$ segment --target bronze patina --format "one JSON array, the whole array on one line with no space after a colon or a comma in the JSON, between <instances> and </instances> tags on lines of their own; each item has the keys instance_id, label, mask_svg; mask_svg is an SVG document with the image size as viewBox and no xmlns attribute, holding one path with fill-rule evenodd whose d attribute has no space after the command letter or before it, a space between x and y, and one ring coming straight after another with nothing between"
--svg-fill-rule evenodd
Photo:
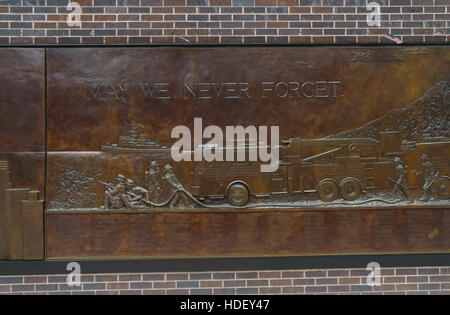
<instances>
[{"instance_id":1,"label":"bronze patina","mask_svg":"<svg viewBox=\"0 0 450 315\"><path fill-rule=\"evenodd\" d=\"M435 47L377 48L239 48L69 49L48 51L48 108L49 126L47 194L47 247L48 258L59 258L76 256L99 257L231 256L361 253L448 252L449 243L450 135L448 126L450 57L448 48ZM260 172L261 161L174 161L171 157L171 131L178 125L188 126L193 131L198 117L204 126L216 125L224 130L229 126L280 126L279 166L275 172ZM250 139L240 146L248 154ZM68 233L69 225L81 227Z\"/></svg>"},{"instance_id":2,"label":"bronze patina","mask_svg":"<svg viewBox=\"0 0 450 315\"><path fill-rule=\"evenodd\" d=\"M0 92L0 259L23 260L44 259L44 238L43 201L39 200L39 190L43 195L44 189L45 123L45 49L38 49L0 48L0 79L1 83Z\"/></svg>"},{"instance_id":3,"label":"bronze patina","mask_svg":"<svg viewBox=\"0 0 450 315\"><path fill-rule=\"evenodd\" d=\"M173 47L133 48L46 48L47 137L45 191L46 257L50 259L85 258L237 256L448 252L450 244L450 130L449 125L450 49L438 46L422 47L246 47L200 48ZM268 130L267 139L279 130L277 166L272 172L262 172L262 159L249 160L252 149L262 150L271 144L260 141L261 130ZM182 153L190 157L182 160L173 158L173 146L179 139L174 131L179 126L186 127L192 134L192 145ZM201 154L206 148L215 153L233 149L234 160L207 160ZM211 148L207 132L209 125L223 130L223 141ZM248 138L229 139L226 129L239 126L248 131ZM43 190L28 179L20 178L17 183ZM13 168L15 159L6 159L12 172L21 173L21 167ZM29 164L30 172L39 173L35 164ZM246 159L237 160L241 152Z\"/></svg>"},{"instance_id":4,"label":"bronze patina","mask_svg":"<svg viewBox=\"0 0 450 315\"><path fill-rule=\"evenodd\" d=\"M151 209L156 207L193 206L204 208L230 206L262 207L275 205L299 207L408 204L435 201L446 205L449 193L448 63L449 57L446 48L412 48L293 48L289 49L261 48L220 48L90 49L50 49L48 53L49 181L48 198L50 209L90 208L124 208ZM172 161L171 156L171 131L179 125L191 126L200 116L203 125L219 126L225 130L227 126L279 126L279 167L273 172L258 172L261 161ZM93 198L80 194L78 205L57 186L65 180L69 183L80 182ZM83 180L70 180L69 172ZM123 179L114 184L114 178L120 174ZM248 156L248 142L242 148ZM150 199L156 193L159 197Z\"/></svg>"}]
</instances>

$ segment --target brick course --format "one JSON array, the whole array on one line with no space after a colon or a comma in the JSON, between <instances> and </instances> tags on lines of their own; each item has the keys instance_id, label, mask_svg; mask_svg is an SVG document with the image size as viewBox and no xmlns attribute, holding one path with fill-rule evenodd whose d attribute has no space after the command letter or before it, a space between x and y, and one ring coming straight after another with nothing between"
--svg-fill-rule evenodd
<instances>
[{"instance_id":1,"label":"brick course","mask_svg":"<svg viewBox=\"0 0 450 315\"><path fill-rule=\"evenodd\" d=\"M239 294L350 294L354 295L375 294L395 294L410 295L414 294L431 295L450 295L450 267L432 268L420 267L418 268L394 268L382 269L381 286L368 287L366 277L370 271L363 269L298 270L273 271L225 272L161 273L110 274L82 275L80 286L74 287L66 285L66 275L8 276L0 276L0 294L39 294L48 295L61 294L132 295L197 294L207 295L216 294L234 295Z\"/></svg>"},{"instance_id":2,"label":"brick course","mask_svg":"<svg viewBox=\"0 0 450 315\"><path fill-rule=\"evenodd\" d=\"M447 43L450 38L450 0L376 0L381 6L381 27L369 27L366 22L369 11L366 7L368 0L112 0L75 0L81 7L81 27L71 27L66 23L68 15L72 10L67 10L68 0L0 0L0 44L51 44L73 44L78 45L101 44L170 44L174 43L193 44L197 43L236 44L307 44L316 43L341 44L394 43L382 36L392 34L407 43Z\"/></svg>"}]
</instances>

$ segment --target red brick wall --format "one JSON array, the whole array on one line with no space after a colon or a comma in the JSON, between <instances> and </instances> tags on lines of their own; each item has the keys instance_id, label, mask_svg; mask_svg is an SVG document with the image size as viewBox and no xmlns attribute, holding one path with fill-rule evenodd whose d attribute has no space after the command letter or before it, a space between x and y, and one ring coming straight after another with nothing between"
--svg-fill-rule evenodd
<instances>
[{"instance_id":1,"label":"red brick wall","mask_svg":"<svg viewBox=\"0 0 450 315\"><path fill-rule=\"evenodd\" d=\"M206 43L229 44L310 44L395 43L382 36L390 33L406 43L447 43L450 39L450 0L212 0L75 0L81 7L81 27L67 25L69 0L0 0L0 45L12 45L71 44L78 45L99 44L162 44L182 43L187 44ZM318 293L327 294L450 294L450 267L445 267L415 268L393 268L383 269L382 286L372 288L365 284L368 271L361 269L272 271L134 274L83 275L81 287L70 288L65 284L66 276L43 275L35 276L0 276L0 294L159 294L276 294L280 293L309 294ZM366 3L374 1L381 5L381 27L368 27Z\"/></svg>"},{"instance_id":2,"label":"red brick wall","mask_svg":"<svg viewBox=\"0 0 450 315\"><path fill-rule=\"evenodd\" d=\"M372 288L366 284L367 270L363 269L296 270L276 271L209 272L181 273L161 273L107 274L85 275L81 277L81 287L69 287L66 283L66 275L8 276L0 276L0 294L139 294L231 294L339 294L422 294L429 295L442 294L446 295L450 294L450 267L420 267L418 268L386 268L381 271L381 285Z\"/></svg>"},{"instance_id":3,"label":"red brick wall","mask_svg":"<svg viewBox=\"0 0 450 315\"><path fill-rule=\"evenodd\" d=\"M69 27L66 21L69 12L66 8L70 0L0 0L0 44L129 44L196 43L275 43L279 44L300 43L334 43L338 44L357 43L378 43L391 42L382 35L392 34L406 43L447 43L450 38L450 0L75 0L81 7L81 27ZM366 4L375 1L381 5L381 27L369 27L366 21L368 12Z\"/></svg>"}]
</instances>

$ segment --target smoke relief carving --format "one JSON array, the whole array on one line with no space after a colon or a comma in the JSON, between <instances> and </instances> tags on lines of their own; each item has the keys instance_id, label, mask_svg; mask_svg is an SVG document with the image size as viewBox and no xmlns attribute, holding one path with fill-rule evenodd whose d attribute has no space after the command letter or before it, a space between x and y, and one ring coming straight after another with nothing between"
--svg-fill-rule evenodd
<instances>
[{"instance_id":1,"label":"smoke relief carving","mask_svg":"<svg viewBox=\"0 0 450 315\"><path fill-rule=\"evenodd\" d=\"M441 137L444 141L450 137L450 112L449 108L450 102L450 78L440 81L432 87L420 98L411 104L391 111L381 117L358 128L341 132L325 138L344 138L355 137L379 139L380 132L394 131L398 131L405 140L405 144L412 140L411 144L427 138L436 138Z\"/></svg>"},{"instance_id":2,"label":"smoke relief carving","mask_svg":"<svg viewBox=\"0 0 450 315\"><path fill-rule=\"evenodd\" d=\"M101 177L101 174L85 175L82 170L68 169L66 170L62 170L59 176L55 186L59 193L55 199L51 201L50 206L52 208L68 209L87 208L91 205L95 198L95 192L94 187L98 182L97 178Z\"/></svg>"}]
</instances>

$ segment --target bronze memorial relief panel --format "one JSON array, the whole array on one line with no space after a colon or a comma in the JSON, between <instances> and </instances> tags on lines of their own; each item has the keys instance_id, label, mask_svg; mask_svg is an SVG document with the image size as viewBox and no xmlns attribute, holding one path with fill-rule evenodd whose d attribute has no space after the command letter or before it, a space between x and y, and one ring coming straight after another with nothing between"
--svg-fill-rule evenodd
<instances>
[{"instance_id":1,"label":"bronze memorial relief panel","mask_svg":"<svg viewBox=\"0 0 450 315\"><path fill-rule=\"evenodd\" d=\"M44 259L44 219L43 204L44 184L45 135L45 53L44 49L1 48L0 53L0 79L2 83L0 87L0 232L0 259L20 260L27 259Z\"/></svg>"},{"instance_id":2,"label":"bronze memorial relief panel","mask_svg":"<svg viewBox=\"0 0 450 315\"><path fill-rule=\"evenodd\" d=\"M247 47L208 48L53 48L47 50L47 97L48 138L46 196L46 252L48 258L182 257L344 254L373 253L449 252L450 130L449 125L450 49L436 46L423 47L302 47L269 48Z\"/></svg>"}]
</instances>

